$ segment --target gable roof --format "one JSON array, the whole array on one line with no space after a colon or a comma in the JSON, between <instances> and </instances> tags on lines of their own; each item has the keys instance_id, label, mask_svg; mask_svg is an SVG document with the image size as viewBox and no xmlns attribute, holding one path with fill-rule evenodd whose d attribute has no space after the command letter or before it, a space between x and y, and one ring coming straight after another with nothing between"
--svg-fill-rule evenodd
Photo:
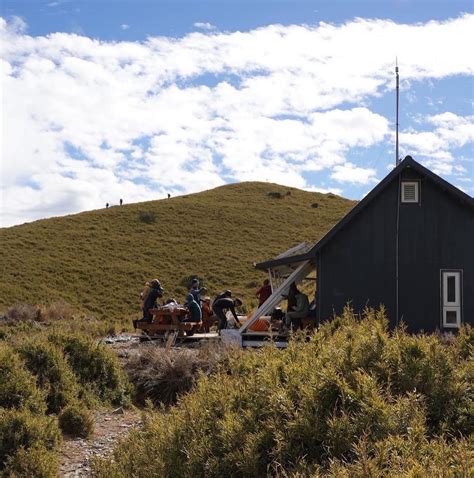
<instances>
[{"instance_id":1,"label":"gable roof","mask_svg":"<svg viewBox=\"0 0 474 478\"><path fill-rule=\"evenodd\" d=\"M294 264L313 259L318 251L326 244L348 223L373 201L404 169L410 168L431 180L442 189L455 197L462 202L466 204L474 210L474 199L417 162L410 156L406 156L404 160L402 161L372 190L337 223L305 254L297 255L270 260L255 264L256 268L263 270L280 266Z\"/></svg>"}]
</instances>

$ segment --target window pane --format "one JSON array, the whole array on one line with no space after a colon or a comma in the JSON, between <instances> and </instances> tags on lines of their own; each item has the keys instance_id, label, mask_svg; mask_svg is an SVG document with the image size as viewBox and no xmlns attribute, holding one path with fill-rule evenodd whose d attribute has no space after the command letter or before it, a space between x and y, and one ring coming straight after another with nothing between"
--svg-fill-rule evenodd
<instances>
[{"instance_id":1,"label":"window pane","mask_svg":"<svg viewBox=\"0 0 474 478\"><path fill-rule=\"evenodd\" d=\"M447 279L447 302L452 303L456 302L456 277L454 276L448 276Z\"/></svg>"},{"instance_id":2,"label":"window pane","mask_svg":"<svg viewBox=\"0 0 474 478\"><path fill-rule=\"evenodd\" d=\"M457 311L446 311L446 318L445 320L446 324L457 324Z\"/></svg>"}]
</instances>

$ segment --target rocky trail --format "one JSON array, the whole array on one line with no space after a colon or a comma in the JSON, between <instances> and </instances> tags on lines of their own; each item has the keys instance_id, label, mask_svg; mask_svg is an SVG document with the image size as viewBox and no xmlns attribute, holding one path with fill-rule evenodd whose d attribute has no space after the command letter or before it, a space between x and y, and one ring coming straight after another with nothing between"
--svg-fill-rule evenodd
<instances>
[{"instance_id":1,"label":"rocky trail","mask_svg":"<svg viewBox=\"0 0 474 478\"><path fill-rule=\"evenodd\" d=\"M71 478L83 478L91 476L91 467L93 458L109 456L119 440L125 438L132 428L141 425L141 412L137 409L124 409L120 408L116 410L103 410L94 412L95 424L95 429L92 437L85 439L64 436L60 452L60 463L58 477ZM160 349L164 352L172 348L177 349L183 347L196 350L198 343L177 344L173 346L156 341L148 341L141 343L136 335L119 335L121 336L103 338L102 342L115 352L121 362L124 366L132 357L149 349Z\"/></svg>"},{"instance_id":2,"label":"rocky trail","mask_svg":"<svg viewBox=\"0 0 474 478\"><path fill-rule=\"evenodd\" d=\"M91 438L87 439L64 437L63 443L60 450L60 464L58 476L66 478L79 478L91 476L91 462L94 457L104 457L110 454L118 441L126 436L132 428L140 424L141 416L140 411L134 409L128 410L120 409L115 410L103 411L98 411L94 413L95 419L95 431Z\"/></svg>"}]
</instances>

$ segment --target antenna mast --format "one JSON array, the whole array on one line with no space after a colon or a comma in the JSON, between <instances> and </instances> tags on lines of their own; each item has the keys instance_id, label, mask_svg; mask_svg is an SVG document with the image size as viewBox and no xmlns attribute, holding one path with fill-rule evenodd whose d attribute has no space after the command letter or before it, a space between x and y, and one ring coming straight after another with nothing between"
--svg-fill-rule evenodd
<instances>
[{"instance_id":1,"label":"antenna mast","mask_svg":"<svg viewBox=\"0 0 474 478\"><path fill-rule=\"evenodd\" d=\"M396 153L395 151L396 159L396 166L400 163L399 156L399 75L398 62L396 57L396 66L395 70L396 74Z\"/></svg>"}]
</instances>

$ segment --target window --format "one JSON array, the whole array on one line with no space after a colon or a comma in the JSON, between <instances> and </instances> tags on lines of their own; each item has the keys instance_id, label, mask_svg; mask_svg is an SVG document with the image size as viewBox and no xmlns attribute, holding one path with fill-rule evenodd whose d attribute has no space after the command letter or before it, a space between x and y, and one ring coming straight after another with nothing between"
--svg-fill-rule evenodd
<instances>
[{"instance_id":1,"label":"window","mask_svg":"<svg viewBox=\"0 0 474 478\"><path fill-rule=\"evenodd\" d=\"M401 191L401 203L419 203L419 181L402 181L401 186L402 186Z\"/></svg>"},{"instance_id":2,"label":"window","mask_svg":"<svg viewBox=\"0 0 474 478\"><path fill-rule=\"evenodd\" d=\"M458 270L441 270L441 290L442 312L442 325L446 328L458 328L461 324L461 312L462 290L462 271Z\"/></svg>"}]
</instances>

